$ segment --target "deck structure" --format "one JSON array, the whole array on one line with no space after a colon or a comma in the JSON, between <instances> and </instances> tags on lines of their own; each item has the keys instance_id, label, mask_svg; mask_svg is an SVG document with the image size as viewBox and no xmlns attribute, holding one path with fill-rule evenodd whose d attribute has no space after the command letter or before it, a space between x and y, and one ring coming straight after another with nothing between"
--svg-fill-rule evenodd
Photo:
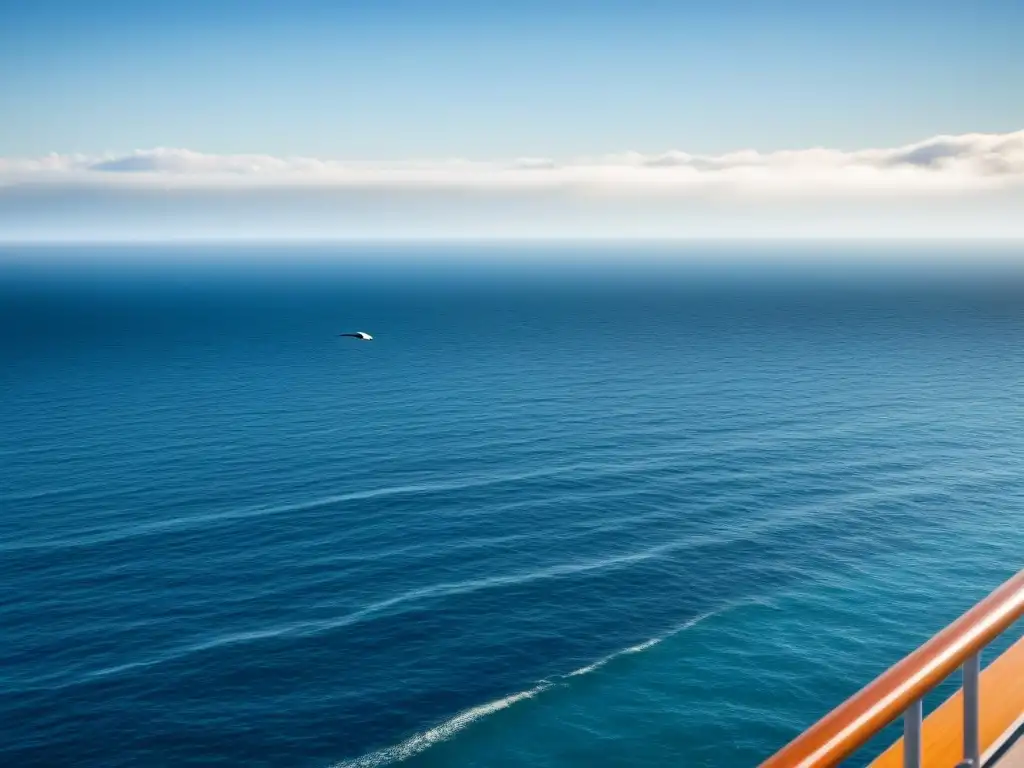
<instances>
[{"instance_id":1,"label":"deck structure","mask_svg":"<svg viewBox=\"0 0 1024 768\"><path fill-rule=\"evenodd\" d=\"M824 768L838 765L889 724L902 716L905 735L875 760L870 768L1024 768L1024 638L1020 639L985 668L981 668L981 651L1024 615L1024 569L959 618L761 764L761 768ZM922 718L922 698L959 668L963 672L963 687L929 716Z\"/></svg>"}]
</instances>

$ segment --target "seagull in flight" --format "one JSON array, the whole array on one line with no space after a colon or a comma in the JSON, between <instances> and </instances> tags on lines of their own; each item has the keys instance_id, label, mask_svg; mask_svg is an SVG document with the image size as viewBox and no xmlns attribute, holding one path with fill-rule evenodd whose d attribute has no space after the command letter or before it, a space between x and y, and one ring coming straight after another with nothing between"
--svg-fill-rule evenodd
<instances>
[{"instance_id":1,"label":"seagull in flight","mask_svg":"<svg viewBox=\"0 0 1024 768\"><path fill-rule=\"evenodd\" d=\"M345 333L339 334L339 337L350 337L365 341L372 341L373 337L369 334L365 332L360 331L353 333Z\"/></svg>"}]
</instances>

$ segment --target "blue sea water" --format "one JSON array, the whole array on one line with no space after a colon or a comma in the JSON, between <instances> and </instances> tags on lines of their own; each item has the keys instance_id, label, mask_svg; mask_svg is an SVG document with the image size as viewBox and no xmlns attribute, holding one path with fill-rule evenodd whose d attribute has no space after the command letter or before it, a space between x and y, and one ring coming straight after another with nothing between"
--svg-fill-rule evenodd
<instances>
[{"instance_id":1,"label":"blue sea water","mask_svg":"<svg viewBox=\"0 0 1024 768\"><path fill-rule=\"evenodd\" d=\"M443 266L438 249L390 261L350 251L304 260L287 251L214 253L123 246L112 256L101 249L6 251L0 273L0 764L14 766L510 767L753 766L1021 568L1024 545L1024 273L1002 272L998 280L913 274L841 276L690 270L670 265L587 268L585 254L563 270L538 257L522 270ZM356 329L374 333L372 344L335 336Z\"/></svg>"}]
</instances>

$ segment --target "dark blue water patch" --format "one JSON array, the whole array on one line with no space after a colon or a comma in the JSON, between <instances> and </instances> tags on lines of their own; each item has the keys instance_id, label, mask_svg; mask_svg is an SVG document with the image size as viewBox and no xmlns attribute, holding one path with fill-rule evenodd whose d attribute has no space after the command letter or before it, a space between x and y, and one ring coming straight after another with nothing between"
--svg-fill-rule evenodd
<instances>
[{"instance_id":1,"label":"dark blue water patch","mask_svg":"<svg viewBox=\"0 0 1024 768\"><path fill-rule=\"evenodd\" d=\"M80 272L8 268L0 281L0 314L8 331L0 345L0 692L3 762L19 765L417 765L472 766L753 765L1016 571L1023 542L1021 282L841 279L816 274L765 282L648 265L623 279L574 280L581 267L475 270L385 267L347 270L336 265L176 267L151 253L153 268L80 265ZM371 344L335 337L342 330L370 330Z\"/></svg>"}]
</instances>

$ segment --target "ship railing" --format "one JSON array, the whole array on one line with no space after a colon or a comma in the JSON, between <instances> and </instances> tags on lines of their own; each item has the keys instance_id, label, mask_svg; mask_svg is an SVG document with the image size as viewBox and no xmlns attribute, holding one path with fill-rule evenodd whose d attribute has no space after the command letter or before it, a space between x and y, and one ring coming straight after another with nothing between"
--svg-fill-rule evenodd
<instances>
[{"instance_id":1,"label":"ship railing","mask_svg":"<svg viewBox=\"0 0 1024 768\"><path fill-rule=\"evenodd\" d=\"M923 697L959 668L962 672L962 756L959 763L946 763L957 768L983 768L999 744L982 745L980 737L980 714L985 706L981 701L981 651L1024 615L1024 574L1022 570L955 621L816 723L763 763L760 768L821 768L838 765L891 723L903 717L902 764L905 768L922 768ZM1008 688L1024 690L1023 679L1001 681ZM1021 726L1019 718L1009 731Z\"/></svg>"}]
</instances>

